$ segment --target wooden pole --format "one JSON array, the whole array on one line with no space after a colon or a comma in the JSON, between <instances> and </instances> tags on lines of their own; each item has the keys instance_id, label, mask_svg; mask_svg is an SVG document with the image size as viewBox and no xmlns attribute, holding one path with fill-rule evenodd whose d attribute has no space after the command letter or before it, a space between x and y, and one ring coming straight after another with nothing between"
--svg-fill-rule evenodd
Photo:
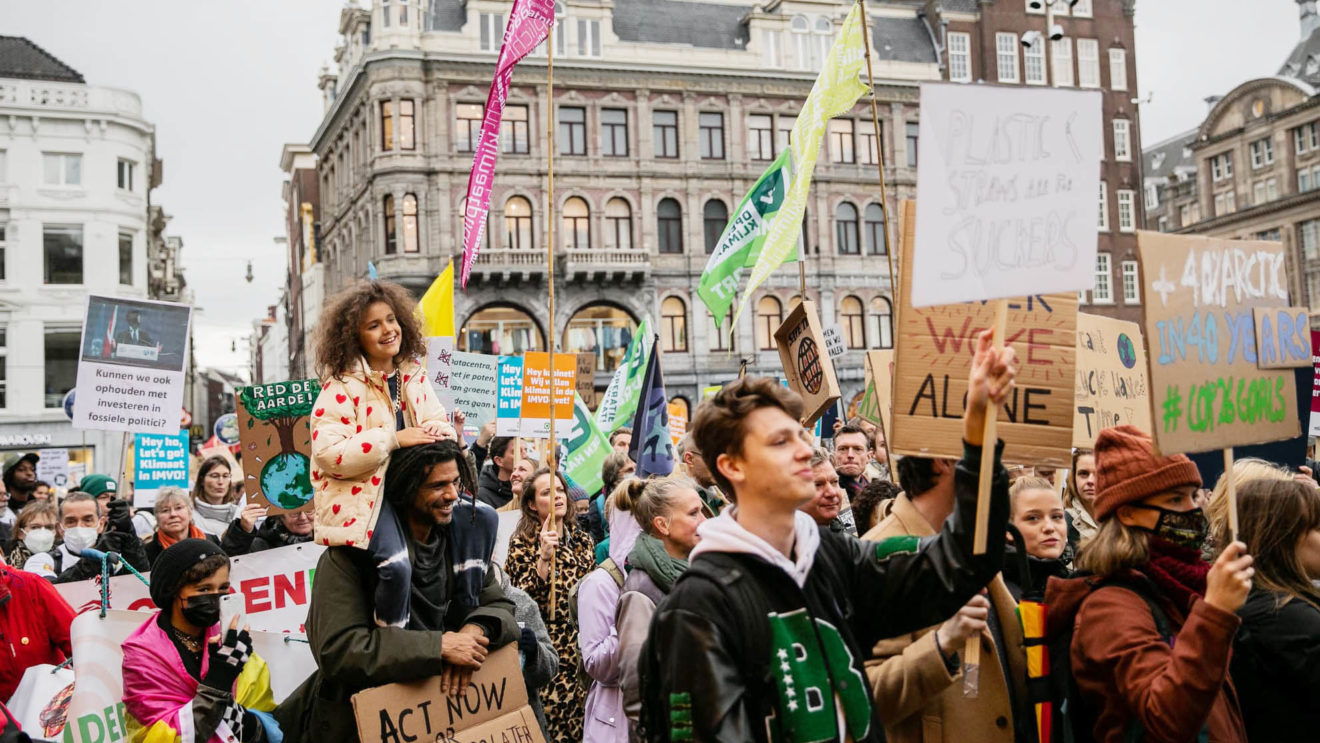
<instances>
[{"instance_id":1,"label":"wooden pole","mask_svg":"<svg viewBox=\"0 0 1320 743\"><path fill-rule=\"evenodd\" d=\"M879 117L872 69L871 48L869 40L869 23L866 11L865 0L858 0L862 18L862 27L870 101L876 144L877 165L880 189L880 197L884 220L882 227L885 253L887 258L892 297L897 286L893 256L893 251L889 248L892 244L889 239L890 210L886 192L884 169L884 151L882 133Z\"/></svg>"},{"instance_id":2,"label":"wooden pole","mask_svg":"<svg viewBox=\"0 0 1320 743\"><path fill-rule=\"evenodd\" d=\"M1228 508L1229 527L1232 540L1237 540L1239 536L1238 509L1236 489L1233 475L1234 455L1232 447L1228 447L1223 450L1224 458L1224 475L1227 486Z\"/></svg>"},{"instance_id":3,"label":"wooden pole","mask_svg":"<svg viewBox=\"0 0 1320 743\"><path fill-rule=\"evenodd\" d=\"M994 457L997 441L997 421L999 406L991 400L987 405L982 448L981 464L978 483L978 500L976 514L974 541L974 554L978 555L986 553L989 514ZM1004 298L993 301L995 312L995 322L993 334L994 348L998 350L1004 348L1004 337L1006 332L1007 302Z\"/></svg>"},{"instance_id":4,"label":"wooden pole","mask_svg":"<svg viewBox=\"0 0 1320 743\"><path fill-rule=\"evenodd\" d=\"M553 96L553 60L555 29L552 23L547 39L547 133L546 137L548 214L547 223L547 272L548 294L548 343L550 374L550 422L549 427L550 447L545 461L552 473L551 489L553 494L556 484L554 472L556 472L555 427L554 361L556 340L554 276L555 256L554 230L555 216L553 170L554 153L555 107ZM557 614L557 551L552 554L550 569L550 620L555 621ZM552 494L550 522L551 529L558 535L558 520L554 510L554 499Z\"/></svg>"}]
</instances>

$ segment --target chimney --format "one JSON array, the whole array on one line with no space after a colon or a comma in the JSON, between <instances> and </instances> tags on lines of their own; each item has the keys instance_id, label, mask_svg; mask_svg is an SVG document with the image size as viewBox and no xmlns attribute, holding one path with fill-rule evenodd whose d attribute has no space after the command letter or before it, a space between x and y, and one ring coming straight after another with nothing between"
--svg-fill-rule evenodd
<instances>
[{"instance_id":1,"label":"chimney","mask_svg":"<svg viewBox=\"0 0 1320 743\"><path fill-rule=\"evenodd\" d=\"M1296 0L1299 7L1300 23L1300 32L1301 40L1305 41L1310 38L1317 28L1320 28L1320 14L1317 10L1317 4L1316 0Z\"/></svg>"}]
</instances>

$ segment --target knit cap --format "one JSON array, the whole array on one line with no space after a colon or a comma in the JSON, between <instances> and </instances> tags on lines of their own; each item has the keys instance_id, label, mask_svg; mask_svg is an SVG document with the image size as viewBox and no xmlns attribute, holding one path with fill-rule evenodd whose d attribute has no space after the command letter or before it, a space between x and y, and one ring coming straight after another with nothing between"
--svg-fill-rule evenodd
<instances>
[{"instance_id":1,"label":"knit cap","mask_svg":"<svg viewBox=\"0 0 1320 743\"><path fill-rule=\"evenodd\" d=\"M170 605L181 587L178 582L190 568L212 555L226 555L219 546L207 539L190 538L179 541L164 550L151 566L150 596L158 608L168 611Z\"/></svg>"},{"instance_id":2,"label":"knit cap","mask_svg":"<svg viewBox=\"0 0 1320 743\"><path fill-rule=\"evenodd\" d=\"M1100 430L1095 446L1095 454L1097 474L1097 493L1093 508L1095 520L1099 521L1109 516L1120 506L1137 502L1151 496L1185 486L1201 487L1202 480L1194 463L1182 453L1164 457L1156 453L1151 438L1135 426L1122 425Z\"/></svg>"},{"instance_id":3,"label":"knit cap","mask_svg":"<svg viewBox=\"0 0 1320 743\"><path fill-rule=\"evenodd\" d=\"M79 490L95 496L99 496L105 493L117 493L117 482L111 477L104 474L92 474L82 478L79 484Z\"/></svg>"}]
</instances>

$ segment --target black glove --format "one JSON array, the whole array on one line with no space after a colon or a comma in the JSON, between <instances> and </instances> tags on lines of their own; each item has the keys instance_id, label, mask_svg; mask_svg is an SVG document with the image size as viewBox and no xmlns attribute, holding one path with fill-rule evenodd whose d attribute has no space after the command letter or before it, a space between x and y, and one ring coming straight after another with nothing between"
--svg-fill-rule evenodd
<instances>
[{"instance_id":1,"label":"black glove","mask_svg":"<svg viewBox=\"0 0 1320 743\"><path fill-rule=\"evenodd\" d=\"M128 502L114 497L108 504L107 513L107 530L121 533L130 534L136 537L136 531L133 525L131 509Z\"/></svg>"},{"instance_id":2,"label":"black glove","mask_svg":"<svg viewBox=\"0 0 1320 743\"><path fill-rule=\"evenodd\" d=\"M249 632L245 630L228 629L219 643L210 646L208 671L202 683L212 688L228 693L232 691L235 682L253 651L252 641Z\"/></svg>"},{"instance_id":3,"label":"black glove","mask_svg":"<svg viewBox=\"0 0 1320 743\"><path fill-rule=\"evenodd\" d=\"M532 629L527 627L522 627L518 642L518 649L529 665L539 652L539 644Z\"/></svg>"}]
</instances>

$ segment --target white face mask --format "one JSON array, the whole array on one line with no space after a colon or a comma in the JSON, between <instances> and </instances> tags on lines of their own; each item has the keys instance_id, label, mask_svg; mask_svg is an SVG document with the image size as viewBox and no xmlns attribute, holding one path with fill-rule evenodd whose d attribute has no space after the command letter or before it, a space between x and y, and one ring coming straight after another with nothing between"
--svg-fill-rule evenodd
<instances>
[{"instance_id":1,"label":"white face mask","mask_svg":"<svg viewBox=\"0 0 1320 743\"><path fill-rule=\"evenodd\" d=\"M24 538L24 545L34 554L47 552L54 546L55 534L53 529L42 527L37 527L26 530Z\"/></svg>"},{"instance_id":2,"label":"white face mask","mask_svg":"<svg viewBox=\"0 0 1320 743\"><path fill-rule=\"evenodd\" d=\"M97 530L93 527L73 527L64 530L64 546L71 554L78 555L85 549L91 548L96 542L97 536Z\"/></svg>"}]
</instances>

